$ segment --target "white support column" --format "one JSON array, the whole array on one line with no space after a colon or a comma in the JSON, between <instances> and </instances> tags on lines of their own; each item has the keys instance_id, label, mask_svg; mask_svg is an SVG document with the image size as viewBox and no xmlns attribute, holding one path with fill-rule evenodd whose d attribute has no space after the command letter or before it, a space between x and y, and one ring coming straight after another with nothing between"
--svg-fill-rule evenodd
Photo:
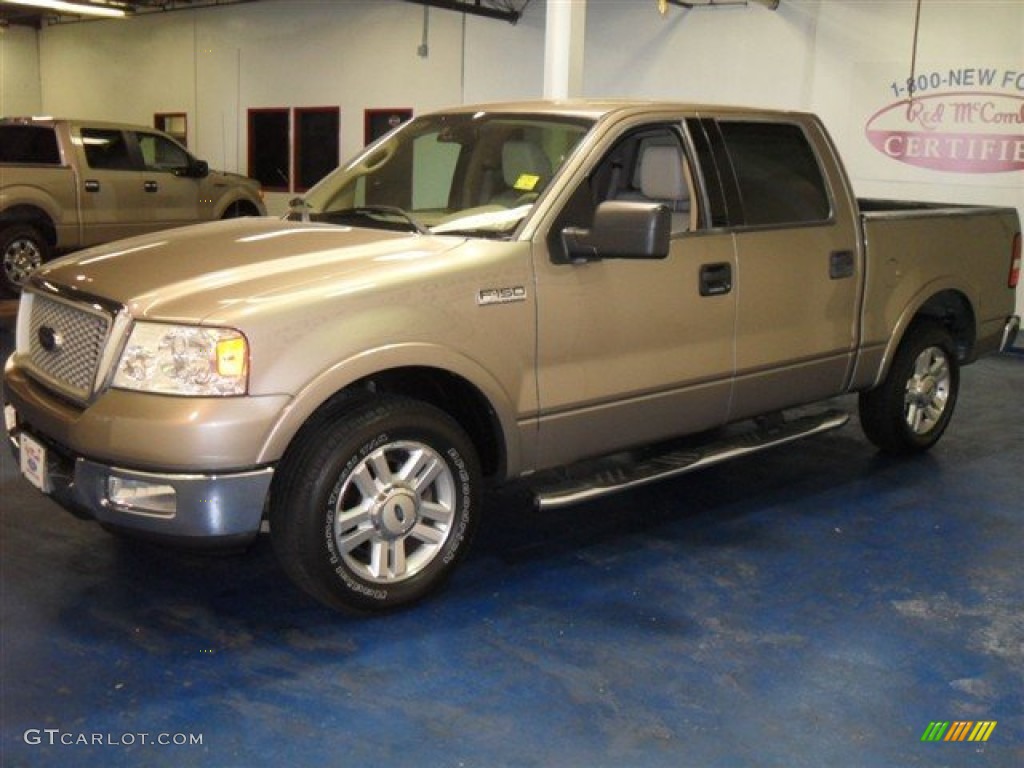
<instances>
[{"instance_id":1,"label":"white support column","mask_svg":"<svg viewBox=\"0 0 1024 768\"><path fill-rule=\"evenodd\" d=\"M544 93L545 99L562 99L582 96L583 74L585 22L587 0L547 0L545 40Z\"/></svg>"}]
</instances>

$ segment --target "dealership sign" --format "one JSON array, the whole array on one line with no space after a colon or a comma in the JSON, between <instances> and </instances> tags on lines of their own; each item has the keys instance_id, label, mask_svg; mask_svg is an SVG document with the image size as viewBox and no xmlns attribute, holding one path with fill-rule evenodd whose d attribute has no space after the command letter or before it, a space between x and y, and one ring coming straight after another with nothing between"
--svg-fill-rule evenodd
<instances>
[{"instance_id":1,"label":"dealership sign","mask_svg":"<svg viewBox=\"0 0 1024 768\"><path fill-rule=\"evenodd\" d=\"M865 135L873 147L888 158L925 169L968 174L985 174L1024 171L1024 94L1024 79L996 82L996 70L952 70L921 76L913 85L892 85L894 93L905 97L878 110L866 122ZM996 85L1007 88L1004 92L993 90L966 90L937 93L933 91L952 85ZM977 73L994 75L988 79L977 77ZM965 81L965 72L973 76Z\"/></svg>"}]
</instances>

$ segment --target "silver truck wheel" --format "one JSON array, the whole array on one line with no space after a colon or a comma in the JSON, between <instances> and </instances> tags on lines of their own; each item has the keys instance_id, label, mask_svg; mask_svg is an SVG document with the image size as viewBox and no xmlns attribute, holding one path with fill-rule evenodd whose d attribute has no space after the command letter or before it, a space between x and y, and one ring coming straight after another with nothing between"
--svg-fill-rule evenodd
<instances>
[{"instance_id":1,"label":"silver truck wheel","mask_svg":"<svg viewBox=\"0 0 1024 768\"><path fill-rule=\"evenodd\" d=\"M952 384L951 363L947 352L939 346L930 346L921 351L913 363L913 371L907 382L904 397L904 415L908 428L916 435L923 436L935 429L946 413Z\"/></svg>"},{"instance_id":2,"label":"silver truck wheel","mask_svg":"<svg viewBox=\"0 0 1024 768\"><path fill-rule=\"evenodd\" d=\"M305 429L278 468L271 503L271 538L283 567L297 584L325 604L335 608L368 611L386 610L416 601L439 587L464 553L476 525L480 474L472 445L458 424L440 410L416 401L386 397L347 408Z\"/></svg>"},{"instance_id":3,"label":"silver truck wheel","mask_svg":"<svg viewBox=\"0 0 1024 768\"><path fill-rule=\"evenodd\" d=\"M368 455L337 481L329 503L333 520L331 548L353 574L368 582L383 584L399 583L418 574L439 556L452 532L456 509L456 481L452 467L429 444L413 441L399 441L385 444Z\"/></svg>"},{"instance_id":4,"label":"silver truck wheel","mask_svg":"<svg viewBox=\"0 0 1024 768\"><path fill-rule=\"evenodd\" d=\"M48 254L48 244L36 228L29 225L16 225L0 233L0 257L2 257L2 274L0 274L0 290L14 297L20 294L22 286L33 271L43 264Z\"/></svg>"},{"instance_id":5,"label":"silver truck wheel","mask_svg":"<svg viewBox=\"0 0 1024 768\"><path fill-rule=\"evenodd\" d=\"M953 414L959 388L959 366L952 338L944 327L934 322L919 322L909 329L894 359L887 377L876 389L860 394L860 417L863 429L868 438L884 451L903 454L927 450L942 436Z\"/></svg>"}]
</instances>

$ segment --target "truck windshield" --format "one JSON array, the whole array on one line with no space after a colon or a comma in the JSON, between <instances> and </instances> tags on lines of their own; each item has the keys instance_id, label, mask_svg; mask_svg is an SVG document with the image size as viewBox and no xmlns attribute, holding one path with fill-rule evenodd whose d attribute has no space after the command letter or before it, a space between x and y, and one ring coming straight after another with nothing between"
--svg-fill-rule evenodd
<instances>
[{"instance_id":1,"label":"truck windshield","mask_svg":"<svg viewBox=\"0 0 1024 768\"><path fill-rule=\"evenodd\" d=\"M377 142L312 188L303 198L294 200L289 218L426 233L502 238L510 236L548 185L555 173L593 124L588 119L480 113L430 115L413 120Z\"/></svg>"}]
</instances>

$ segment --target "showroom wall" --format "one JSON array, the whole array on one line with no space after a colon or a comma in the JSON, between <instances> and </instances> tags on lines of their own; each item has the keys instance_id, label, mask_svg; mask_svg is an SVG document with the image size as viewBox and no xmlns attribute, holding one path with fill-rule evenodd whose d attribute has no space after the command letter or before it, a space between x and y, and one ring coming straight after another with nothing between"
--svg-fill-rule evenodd
<instances>
[{"instance_id":1,"label":"showroom wall","mask_svg":"<svg viewBox=\"0 0 1024 768\"><path fill-rule=\"evenodd\" d=\"M1024 3L1017 0L922 0L915 73L920 87L908 112L906 81L911 74L916 6L915 0L782 0L776 12L753 3L692 10L671 6L661 15L654 0L590 0L587 6L583 95L677 99L812 110L822 115L837 141L861 195L1007 204L1024 210L1024 162L1019 158L1024 98ZM428 55L419 55L425 32L425 9L399 0L265 0L252 4L47 27L37 33L9 28L0 38L0 113L35 111L149 123L156 112L187 112L190 147L217 167L246 170L246 114L250 108L336 106L341 108L341 156L348 156L363 144L363 109L406 107L418 112L450 104L542 95L546 0L533 0L517 25L432 9L426 16ZM272 209L281 210L287 195L271 196Z\"/></svg>"},{"instance_id":2,"label":"showroom wall","mask_svg":"<svg viewBox=\"0 0 1024 768\"><path fill-rule=\"evenodd\" d=\"M906 104L913 57L916 8L915 0L782 0L776 12L752 4L686 11L672 7L664 16L629 2L592 0L588 5L584 93L589 96L651 97L811 110L821 115L837 142L859 195L1015 206L1024 218L1024 3L1019 0L922 0L917 39L914 104ZM1024 315L1024 289L1018 289L1017 311Z\"/></svg>"},{"instance_id":3,"label":"showroom wall","mask_svg":"<svg viewBox=\"0 0 1024 768\"><path fill-rule=\"evenodd\" d=\"M41 86L39 72L39 38L34 29L14 26L5 28L0 26L0 115L16 115L37 114L41 108Z\"/></svg>"}]
</instances>

